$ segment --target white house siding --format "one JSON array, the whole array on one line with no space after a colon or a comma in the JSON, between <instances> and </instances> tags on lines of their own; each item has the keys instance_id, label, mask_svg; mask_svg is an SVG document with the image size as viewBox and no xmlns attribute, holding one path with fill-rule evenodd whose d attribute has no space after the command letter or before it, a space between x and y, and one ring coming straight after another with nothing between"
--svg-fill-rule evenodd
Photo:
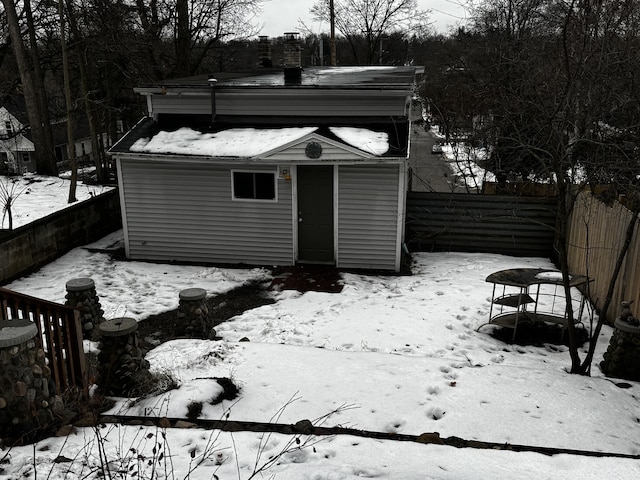
<instances>
[{"instance_id":1,"label":"white house siding","mask_svg":"<svg viewBox=\"0 0 640 480\"><path fill-rule=\"evenodd\" d=\"M4 107L0 107L0 153L5 155L0 155L0 162L6 161L8 169L12 173L21 173L34 170L35 166L32 161L32 154L35 150L34 143L20 133L16 135L16 132L20 132L25 126ZM7 130L7 121L12 126Z\"/></svg>"},{"instance_id":2,"label":"white house siding","mask_svg":"<svg viewBox=\"0 0 640 480\"><path fill-rule=\"evenodd\" d=\"M298 117L331 115L332 116L351 116L358 115L373 116L406 115L407 106L398 100L398 94L381 91L364 94L356 91L334 92L329 96L325 91L312 95L309 90L304 89L295 95L285 91L279 96L276 89L272 95L266 96L263 90L253 95L248 91L234 92L220 90L216 95L216 113L220 115L248 115L255 116L294 115ZM208 93L203 94L155 95L151 96L151 106L153 114L201 114L206 115L211 113L211 100Z\"/></svg>"},{"instance_id":3,"label":"white house siding","mask_svg":"<svg viewBox=\"0 0 640 480\"><path fill-rule=\"evenodd\" d=\"M127 253L132 259L171 260L190 262L237 263L264 265L287 265L293 262L291 195L291 182L278 179L277 202L232 201L231 188L231 165L222 166L146 161L124 159L118 163L122 180L123 219L127 229L126 239ZM275 166L251 166L238 169L256 171L277 171Z\"/></svg>"},{"instance_id":4,"label":"white house siding","mask_svg":"<svg viewBox=\"0 0 640 480\"><path fill-rule=\"evenodd\" d=\"M344 145L334 145L321 139L311 138L298 144L277 152L269 156L269 161L287 163L297 162L306 163L314 163L330 161L362 161L364 158L362 153L351 153L346 151ZM320 144L322 148L322 155L317 159L310 159L306 157L305 148L310 141L314 141Z\"/></svg>"},{"instance_id":5,"label":"white house siding","mask_svg":"<svg viewBox=\"0 0 640 480\"><path fill-rule=\"evenodd\" d=\"M395 270L399 269L400 236L398 232L399 224L399 187L400 165L384 166L339 166L338 195L338 267L343 268L353 268Z\"/></svg>"}]
</instances>

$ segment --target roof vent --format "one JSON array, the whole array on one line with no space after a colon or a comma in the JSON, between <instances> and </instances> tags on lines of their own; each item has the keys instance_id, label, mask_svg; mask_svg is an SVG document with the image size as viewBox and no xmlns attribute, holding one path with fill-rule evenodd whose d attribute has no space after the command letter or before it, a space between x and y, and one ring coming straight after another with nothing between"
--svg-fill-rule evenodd
<instances>
[{"instance_id":1,"label":"roof vent","mask_svg":"<svg viewBox=\"0 0 640 480\"><path fill-rule=\"evenodd\" d=\"M286 32L284 35L284 44L283 61L285 85L297 85L301 84L302 71L301 62L301 46L297 32Z\"/></svg>"}]
</instances>

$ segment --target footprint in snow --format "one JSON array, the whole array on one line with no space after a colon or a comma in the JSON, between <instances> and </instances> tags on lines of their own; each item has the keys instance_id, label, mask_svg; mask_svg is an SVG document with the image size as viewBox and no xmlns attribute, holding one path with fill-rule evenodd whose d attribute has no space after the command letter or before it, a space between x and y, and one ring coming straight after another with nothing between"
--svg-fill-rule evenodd
<instances>
[{"instance_id":1,"label":"footprint in snow","mask_svg":"<svg viewBox=\"0 0 640 480\"><path fill-rule=\"evenodd\" d=\"M438 407L431 407L426 410L426 415L427 417L437 421L441 419L446 413L442 408Z\"/></svg>"},{"instance_id":2,"label":"footprint in snow","mask_svg":"<svg viewBox=\"0 0 640 480\"><path fill-rule=\"evenodd\" d=\"M384 428L384 431L390 433L395 433L399 431L406 423L406 420L400 419L398 419L393 421L386 424Z\"/></svg>"},{"instance_id":3,"label":"footprint in snow","mask_svg":"<svg viewBox=\"0 0 640 480\"><path fill-rule=\"evenodd\" d=\"M502 354L497 354L499 355L495 355L489 360L494 363L500 363L504 362L505 358Z\"/></svg>"},{"instance_id":4,"label":"footprint in snow","mask_svg":"<svg viewBox=\"0 0 640 480\"><path fill-rule=\"evenodd\" d=\"M444 378L448 380L454 380L458 378L458 374L455 372L444 373Z\"/></svg>"},{"instance_id":5,"label":"footprint in snow","mask_svg":"<svg viewBox=\"0 0 640 480\"><path fill-rule=\"evenodd\" d=\"M440 387L435 385L430 385L432 386L427 387L427 393L434 396L439 395L440 391L441 391Z\"/></svg>"},{"instance_id":6,"label":"footprint in snow","mask_svg":"<svg viewBox=\"0 0 640 480\"><path fill-rule=\"evenodd\" d=\"M293 463L305 463L309 458L309 453L308 449L295 449L297 450L290 451L284 454L280 457L279 462L284 464Z\"/></svg>"}]
</instances>

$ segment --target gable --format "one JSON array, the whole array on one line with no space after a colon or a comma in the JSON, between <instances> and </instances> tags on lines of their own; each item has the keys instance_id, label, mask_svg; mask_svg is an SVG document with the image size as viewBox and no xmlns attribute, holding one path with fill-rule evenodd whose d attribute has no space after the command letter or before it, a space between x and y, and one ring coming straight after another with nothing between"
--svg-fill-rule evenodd
<instances>
[{"instance_id":1,"label":"gable","mask_svg":"<svg viewBox=\"0 0 640 480\"><path fill-rule=\"evenodd\" d=\"M5 135L10 134L18 132L22 129L23 125L13 114L4 107L0 107L0 134ZM5 126L7 122L10 122L12 131L8 132Z\"/></svg>"},{"instance_id":2,"label":"gable","mask_svg":"<svg viewBox=\"0 0 640 480\"><path fill-rule=\"evenodd\" d=\"M0 98L0 108L8 115L16 121L22 126L29 124L26 105L23 97L18 95L5 95Z\"/></svg>"},{"instance_id":3,"label":"gable","mask_svg":"<svg viewBox=\"0 0 640 480\"><path fill-rule=\"evenodd\" d=\"M320 161L339 161L352 160L356 161L371 158L377 156L353 145L347 143L334 140L320 134L318 129L312 133L265 154L263 158L280 162L303 161L315 162ZM389 149L384 147L384 154Z\"/></svg>"}]
</instances>

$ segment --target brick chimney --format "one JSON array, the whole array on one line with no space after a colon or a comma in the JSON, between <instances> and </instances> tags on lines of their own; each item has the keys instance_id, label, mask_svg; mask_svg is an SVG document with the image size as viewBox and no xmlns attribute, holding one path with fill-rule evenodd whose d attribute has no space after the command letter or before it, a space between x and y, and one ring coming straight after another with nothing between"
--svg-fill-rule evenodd
<instances>
[{"instance_id":1,"label":"brick chimney","mask_svg":"<svg viewBox=\"0 0 640 480\"><path fill-rule=\"evenodd\" d=\"M263 68L272 68L271 45L270 40L268 36L259 36L258 52L259 62L259 66Z\"/></svg>"},{"instance_id":2,"label":"brick chimney","mask_svg":"<svg viewBox=\"0 0 640 480\"><path fill-rule=\"evenodd\" d=\"M284 42L283 61L285 85L299 85L301 82L302 67L301 66L301 47L297 32L286 32L284 35Z\"/></svg>"}]
</instances>

